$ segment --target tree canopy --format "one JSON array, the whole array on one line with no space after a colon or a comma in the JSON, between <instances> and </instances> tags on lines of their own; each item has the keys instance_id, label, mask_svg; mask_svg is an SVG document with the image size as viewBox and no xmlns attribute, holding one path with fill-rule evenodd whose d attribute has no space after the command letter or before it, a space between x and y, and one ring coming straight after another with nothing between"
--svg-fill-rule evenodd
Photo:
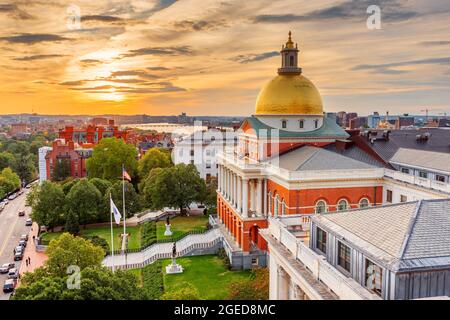
<instances>
[{"instance_id":1,"label":"tree canopy","mask_svg":"<svg viewBox=\"0 0 450 320\"><path fill-rule=\"evenodd\" d=\"M91 183L86 179L81 179L73 186L67 195L65 203L66 205L66 210L72 214L71 218L73 218L75 215L78 219L79 224L86 224L95 221L99 216L99 210L102 204L102 196L99 190Z\"/></svg>"},{"instance_id":2,"label":"tree canopy","mask_svg":"<svg viewBox=\"0 0 450 320\"><path fill-rule=\"evenodd\" d=\"M141 198L137 193L133 185L129 182L125 180L125 191L126 213L127 217L130 217L141 209ZM114 202L117 207L123 214L122 210L123 206L123 192L122 181L117 181L107 191L104 196L105 201L109 204L109 195L111 192L111 196Z\"/></svg>"},{"instance_id":3,"label":"tree canopy","mask_svg":"<svg viewBox=\"0 0 450 320\"><path fill-rule=\"evenodd\" d=\"M57 184L45 181L39 186L33 187L33 188L27 197L27 204L32 207L32 219L40 225L49 227L50 229L63 223L64 219L63 212L64 214L64 194L61 187Z\"/></svg>"},{"instance_id":4,"label":"tree canopy","mask_svg":"<svg viewBox=\"0 0 450 320\"><path fill-rule=\"evenodd\" d=\"M127 171L132 177L136 175L137 169L137 151L134 145L124 143L123 139L111 138L103 138L94 148L92 156L88 159L86 164L89 177L92 178L100 178L112 181L119 179L122 175L122 164L124 164Z\"/></svg>"},{"instance_id":5,"label":"tree canopy","mask_svg":"<svg viewBox=\"0 0 450 320\"><path fill-rule=\"evenodd\" d=\"M166 152L160 150L156 148L152 148L145 153L143 157L139 160L138 165L138 169L139 175L141 179L147 177L151 170L155 168L164 168L169 167L173 165L171 159L170 154Z\"/></svg>"}]
</instances>

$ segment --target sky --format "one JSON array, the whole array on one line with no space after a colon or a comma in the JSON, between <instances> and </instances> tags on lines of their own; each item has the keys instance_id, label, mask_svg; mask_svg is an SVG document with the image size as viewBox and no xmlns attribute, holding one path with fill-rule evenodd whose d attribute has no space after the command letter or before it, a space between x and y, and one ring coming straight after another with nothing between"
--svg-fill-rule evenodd
<instances>
[{"instance_id":1,"label":"sky","mask_svg":"<svg viewBox=\"0 0 450 320\"><path fill-rule=\"evenodd\" d=\"M36 112L42 114L130 114L173 115L185 112L189 115L225 115L248 116L254 112L256 98L263 85L275 76L280 63L279 53L290 29L300 49L299 62L305 76L315 84L322 96L325 112L344 111L366 115L376 111L380 112L420 114L427 108L434 114L450 114L450 1L446 0L154 0L70 0L0 0L0 114ZM380 7L381 29L368 29L366 20L372 15L366 11L371 4Z\"/></svg>"}]
</instances>

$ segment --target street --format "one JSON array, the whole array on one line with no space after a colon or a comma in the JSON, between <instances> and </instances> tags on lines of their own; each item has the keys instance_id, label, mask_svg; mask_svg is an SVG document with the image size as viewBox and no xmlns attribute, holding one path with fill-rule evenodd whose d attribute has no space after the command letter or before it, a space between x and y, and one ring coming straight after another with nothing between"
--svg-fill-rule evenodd
<instances>
[{"instance_id":1,"label":"street","mask_svg":"<svg viewBox=\"0 0 450 320\"><path fill-rule=\"evenodd\" d=\"M24 189L24 193L13 200L9 201L2 212L0 212L0 265L7 263L14 262L13 257L13 250L18 245L21 234L28 234L30 230L30 227L25 226L25 222L31 212L31 208L25 206L26 196L30 189ZM10 294L5 294L1 289L0 294L0 300L9 300ZM7 278L7 274L0 274L0 283L2 290L4 282ZM20 210L25 210L26 214L22 217L17 216ZM16 261L16 268L20 268L21 261ZM32 239L30 239L27 244L32 246Z\"/></svg>"}]
</instances>

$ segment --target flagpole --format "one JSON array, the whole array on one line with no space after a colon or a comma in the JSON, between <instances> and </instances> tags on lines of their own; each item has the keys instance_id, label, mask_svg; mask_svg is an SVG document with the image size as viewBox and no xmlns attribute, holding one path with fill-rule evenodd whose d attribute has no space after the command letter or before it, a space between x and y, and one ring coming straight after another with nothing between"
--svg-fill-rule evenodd
<instances>
[{"instance_id":1,"label":"flagpole","mask_svg":"<svg viewBox=\"0 0 450 320\"><path fill-rule=\"evenodd\" d=\"M111 194L110 192L110 218L111 236L111 248L112 266L112 270L114 274L115 269L114 258L114 242L113 230L112 215L112 210L113 212L111 205L112 201Z\"/></svg>"},{"instance_id":2,"label":"flagpole","mask_svg":"<svg viewBox=\"0 0 450 320\"><path fill-rule=\"evenodd\" d=\"M124 229L124 233L125 249L124 247L125 253L124 251L125 257L125 266L127 266L127 251L126 253L127 248L126 244L127 244L126 225L126 221L125 202L125 176L124 178L125 168L123 163L122 166L122 185L123 205L123 215Z\"/></svg>"}]
</instances>

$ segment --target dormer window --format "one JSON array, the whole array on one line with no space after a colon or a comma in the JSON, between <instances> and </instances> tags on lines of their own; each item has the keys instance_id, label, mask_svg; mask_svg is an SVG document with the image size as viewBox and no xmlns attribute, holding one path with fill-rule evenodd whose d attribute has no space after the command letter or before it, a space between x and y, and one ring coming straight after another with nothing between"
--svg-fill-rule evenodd
<instances>
[{"instance_id":1,"label":"dormer window","mask_svg":"<svg viewBox=\"0 0 450 320\"><path fill-rule=\"evenodd\" d=\"M282 120L282 127L283 129L287 128L287 121L286 120Z\"/></svg>"},{"instance_id":2,"label":"dormer window","mask_svg":"<svg viewBox=\"0 0 450 320\"><path fill-rule=\"evenodd\" d=\"M314 123L315 128L318 128L318 124L319 120L317 118L316 120L315 118Z\"/></svg>"},{"instance_id":3,"label":"dormer window","mask_svg":"<svg viewBox=\"0 0 450 320\"><path fill-rule=\"evenodd\" d=\"M304 128L304 120L299 120L299 128L302 129Z\"/></svg>"}]
</instances>

